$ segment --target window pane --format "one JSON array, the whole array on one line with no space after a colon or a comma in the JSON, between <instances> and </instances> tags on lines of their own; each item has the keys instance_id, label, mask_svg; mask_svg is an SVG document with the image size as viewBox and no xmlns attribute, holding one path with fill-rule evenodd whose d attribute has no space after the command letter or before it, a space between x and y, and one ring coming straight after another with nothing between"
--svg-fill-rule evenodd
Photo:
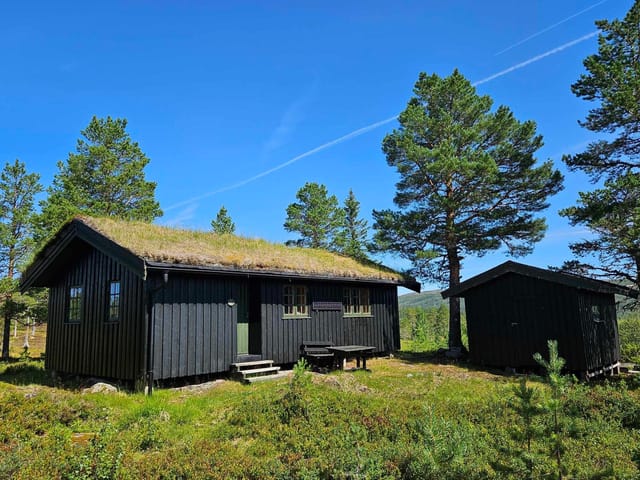
<instances>
[{"instance_id":1,"label":"window pane","mask_svg":"<svg viewBox=\"0 0 640 480\"><path fill-rule=\"evenodd\" d=\"M82 296L83 290L81 286L72 286L69 290L68 310L67 321L71 323L75 323L80 322L81 318L82 300Z\"/></svg>"},{"instance_id":2,"label":"window pane","mask_svg":"<svg viewBox=\"0 0 640 480\"><path fill-rule=\"evenodd\" d=\"M344 287L343 294L344 313L353 315L360 314L369 315L371 311L369 297L369 290L365 288L349 287Z\"/></svg>"},{"instance_id":3,"label":"window pane","mask_svg":"<svg viewBox=\"0 0 640 480\"><path fill-rule=\"evenodd\" d=\"M109 300L108 321L119 321L120 294L120 281L111 281L109 289Z\"/></svg>"},{"instance_id":4,"label":"window pane","mask_svg":"<svg viewBox=\"0 0 640 480\"><path fill-rule=\"evenodd\" d=\"M284 315L296 315L305 316L308 314L307 295L307 289L305 286L293 285L285 285L283 291L283 299Z\"/></svg>"}]
</instances>

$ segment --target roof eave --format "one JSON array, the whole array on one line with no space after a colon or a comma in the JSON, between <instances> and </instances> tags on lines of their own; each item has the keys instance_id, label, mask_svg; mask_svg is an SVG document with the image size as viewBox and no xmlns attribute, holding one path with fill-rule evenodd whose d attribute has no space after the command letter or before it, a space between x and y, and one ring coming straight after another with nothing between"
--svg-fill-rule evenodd
<instances>
[{"instance_id":1,"label":"roof eave","mask_svg":"<svg viewBox=\"0 0 640 480\"><path fill-rule=\"evenodd\" d=\"M617 294L633 298L638 298L638 291L611 283L586 277L548 270L511 261L507 261L491 269L464 281L441 292L442 298L455 297L462 297L465 292L488 282L509 273L513 273L552 282L559 283L581 290L603 293Z\"/></svg>"},{"instance_id":2,"label":"roof eave","mask_svg":"<svg viewBox=\"0 0 640 480\"><path fill-rule=\"evenodd\" d=\"M57 232L36 255L32 262L22 275L19 288L23 292L32 287L41 287L46 286L42 280L57 258L70 244L76 238L81 240L107 255L111 256L124 265L140 277L145 278L144 260L133 253L77 219L72 219Z\"/></svg>"},{"instance_id":3,"label":"roof eave","mask_svg":"<svg viewBox=\"0 0 640 480\"><path fill-rule=\"evenodd\" d=\"M420 284L413 279L391 279L367 277L355 276L343 276L319 273L299 272L285 270L241 268L241 267L218 265L195 265L159 262L150 260L145 260L148 271L161 271L206 274L219 274L232 276L274 278L295 278L309 280L355 282L381 284L403 286L414 291L420 292Z\"/></svg>"}]
</instances>

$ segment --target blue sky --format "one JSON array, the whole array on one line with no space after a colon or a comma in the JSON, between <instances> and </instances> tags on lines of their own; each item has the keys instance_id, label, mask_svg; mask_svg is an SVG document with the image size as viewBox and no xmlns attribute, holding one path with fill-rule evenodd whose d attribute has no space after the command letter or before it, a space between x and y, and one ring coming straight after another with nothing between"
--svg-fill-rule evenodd
<instances>
[{"instance_id":1,"label":"blue sky","mask_svg":"<svg viewBox=\"0 0 640 480\"><path fill-rule=\"evenodd\" d=\"M578 191L592 188L585 176L564 171L561 154L580 151L597 136L577 125L592 105L572 95L569 87L583 71L582 60L597 49L594 20L623 18L633 0L493 1L462 0L302 2L134 1L101 2L5 2L0 9L1 72L0 77L0 162L20 159L49 186L60 160L65 160L93 115L128 118L128 131L151 159L145 175L158 184L156 196L166 214L157 222L205 230L222 204L236 222L238 234L281 242L295 237L283 229L286 206L295 200L295 192L307 181L322 183L342 201L352 187L369 222L372 209L391 208L397 174L387 165L380 147L383 137L398 124L389 120L405 108L420 71L447 76L456 68L477 86L478 91L511 108L519 120L535 120L545 141L539 160L553 159L566 176L565 190L553 199L546 213L550 231L532 255L519 260L538 266L558 265L571 256L567 244L586 235L583 229L570 227L556 212L575 203ZM462 269L465 279L506 260L503 250L478 259L466 258ZM401 260L385 256L384 262L397 268L407 267Z\"/></svg>"}]
</instances>

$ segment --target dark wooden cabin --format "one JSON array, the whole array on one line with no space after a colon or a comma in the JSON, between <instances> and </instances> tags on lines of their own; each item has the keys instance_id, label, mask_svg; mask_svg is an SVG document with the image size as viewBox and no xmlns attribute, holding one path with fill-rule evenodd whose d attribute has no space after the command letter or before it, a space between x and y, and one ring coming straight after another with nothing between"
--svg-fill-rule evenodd
<instances>
[{"instance_id":1,"label":"dark wooden cabin","mask_svg":"<svg viewBox=\"0 0 640 480\"><path fill-rule=\"evenodd\" d=\"M363 263L325 251L290 247L234 236L174 229L155 225L101 218L78 217L66 224L37 255L22 277L21 288L48 287L50 294L45 367L55 372L92 376L135 382L140 385L150 381L204 375L228 371L232 363L244 360L269 359L280 365L298 361L301 342L312 340L329 341L336 345L355 344L375 346L376 353L390 352L399 348L399 325L396 287L400 284L419 292L419 285L414 280L379 265Z\"/></svg>"},{"instance_id":2,"label":"dark wooden cabin","mask_svg":"<svg viewBox=\"0 0 640 480\"><path fill-rule=\"evenodd\" d=\"M575 275L551 271L514 262L509 261L442 292L443 297L463 297L465 302L470 361L480 365L520 368L537 368L532 354L539 352L546 358L548 354L547 340L558 340L559 353L566 361L566 369L587 375L615 368L620 360L620 352L616 313L615 294L637 297L637 292L615 284Z\"/></svg>"}]
</instances>

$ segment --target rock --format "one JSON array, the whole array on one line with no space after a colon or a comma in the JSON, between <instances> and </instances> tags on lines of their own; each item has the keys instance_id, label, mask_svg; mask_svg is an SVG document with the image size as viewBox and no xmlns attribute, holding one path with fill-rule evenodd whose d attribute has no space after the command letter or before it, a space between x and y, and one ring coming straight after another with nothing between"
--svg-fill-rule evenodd
<instances>
[{"instance_id":1,"label":"rock","mask_svg":"<svg viewBox=\"0 0 640 480\"><path fill-rule=\"evenodd\" d=\"M101 382L97 382L91 386L86 388L82 390L82 394L91 393L118 393L118 388L114 386L107 383Z\"/></svg>"}]
</instances>

